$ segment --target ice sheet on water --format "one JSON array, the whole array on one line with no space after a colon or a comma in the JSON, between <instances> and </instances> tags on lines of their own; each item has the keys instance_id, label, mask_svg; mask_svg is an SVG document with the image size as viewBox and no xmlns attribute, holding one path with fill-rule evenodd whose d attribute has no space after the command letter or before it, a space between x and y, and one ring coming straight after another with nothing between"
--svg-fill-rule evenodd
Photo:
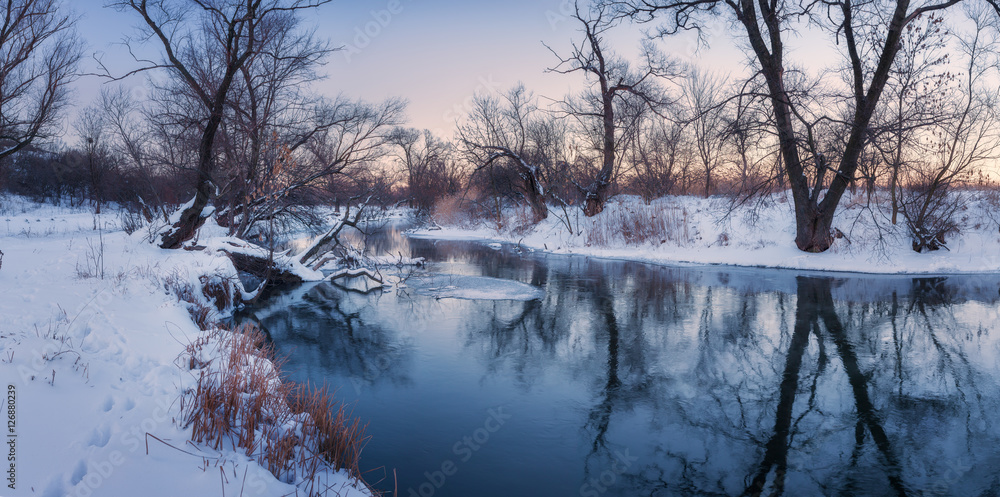
<instances>
[{"instance_id":1,"label":"ice sheet on water","mask_svg":"<svg viewBox=\"0 0 1000 497\"><path fill-rule=\"evenodd\" d=\"M420 294L441 298L453 298L475 300L509 300L528 301L542 298L545 292L540 288L516 281L491 277L445 274L436 274L412 279L407 281L407 285Z\"/></svg>"}]
</instances>

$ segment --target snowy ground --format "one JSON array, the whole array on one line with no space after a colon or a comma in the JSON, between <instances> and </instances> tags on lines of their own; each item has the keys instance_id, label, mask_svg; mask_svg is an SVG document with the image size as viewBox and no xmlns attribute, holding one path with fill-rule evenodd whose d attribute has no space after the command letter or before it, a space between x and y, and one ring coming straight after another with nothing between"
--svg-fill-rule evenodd
<instances>
[{"instance_id":1,"label":"snowy ground","mask_svg":"<svg viewBox=\"0 0 1000 497\"><path fill-rule=\"evenodd\" d=\"M143 496L216 495L273 496L303 494L301 489L275 479L268 471L238 452L209 450L188 442L190 431L181 427L179 399L183 390L195 384L196 378L177 357L201 334L182 303L169 290L206 274L232 274L232 267L225 258L203 252L161 250L143 240L142 232L129 236L119 229L115 213L96 216L85 210L36 205L18 198L0 197L0 251L4 252L0 273L0 370L8 396L3 408L8 427L4 437L6 460L1 496ZM368 495L354 490L343 472L332 474L330 495Z\"/></svg>"},{"instance_id":2,"label":"snowy ground","mask_svg":"<svg viewBox=\"0 0 1000 497\"><path fill-rule=\"evenodd\" d=\"M826 253L812 254L799 251L794 244L795 228L790 196L779 195L755 212L744 206L727 216L730 206L726 198L667 197L645 204L639 197L614 197L600 215L588 219L577 209L550 208L549 217L537 226L523 227L528 214L520 210L509 211L503 227L498 229L495 222L454 222L412 232L411 236L445 239L468 239L510 243L537 250L662 263L724 265L867 273L932 274L1000 272L1000 233L998 223L1000 207L996 199L974 192L965 194L960 215L961 233L947 238L949 250L921 253L913 252L902 220L895 226L880 212L868 209L860 195L853 200L849 192L842 202L833 226L844 234Z\"/></svg>"}]
</instances>

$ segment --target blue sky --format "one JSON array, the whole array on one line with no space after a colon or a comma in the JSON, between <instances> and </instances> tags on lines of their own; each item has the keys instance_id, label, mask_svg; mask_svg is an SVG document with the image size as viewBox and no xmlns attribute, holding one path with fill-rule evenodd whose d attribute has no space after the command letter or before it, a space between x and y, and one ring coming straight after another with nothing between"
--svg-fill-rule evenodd
<instances>
[{"instance_id":1,"label":"blue sky","mask_svg":"<svg viewBox=\"0 0 1000 497\"><path fill-rule=\"evenodd\" d=\"M572 39L579 39L578 22L568 17L573 4L564 0L521 0L478 2L449 0L334 1L309 14L306 20L317 28L319 34L346 50L332 54L322 72L328 77L317 85L318 91L330 95L340 94L372 100L398 96L409 100L408 113L411 126L431 129L448 138L452 134L455 117L464 113L474 92L503 90L522 80L536 95L557 98L583 86L580 75L562 75L543 72L557 61L542 42L561 52L567 52ZM100 7L102 0L85 0L72 6L83 17L78 29L90 45L88 53L101 52L106 63L114 69L124 71L132 62L127 50L115 44L132 31L136 17ZM725 36L726 25L714 26L712 48L695 53L692 39L675 39L659 42L664 51L681 59L707 61L720 71L740 70L742 57ZM616 28L610 37L615 50L626 55L636 53L644 27L625 24ZM88 105L97 94L101 81L93 76L81 79L76 97L80 106ZM141 76L132 78L128 84L141 86L145 81Z\"/></svg>"}]
</instances>

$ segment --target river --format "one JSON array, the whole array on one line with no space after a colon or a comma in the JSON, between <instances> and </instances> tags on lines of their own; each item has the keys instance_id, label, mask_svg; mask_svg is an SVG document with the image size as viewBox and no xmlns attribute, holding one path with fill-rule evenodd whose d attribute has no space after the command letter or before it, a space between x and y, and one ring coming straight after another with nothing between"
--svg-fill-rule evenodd
<instances>
[{"instance_id":1,"label":"river","mask_svg":"<svg viewBox=\"0 0 1000 497\"><path fill-rule=\"evenodd\" d=\"M406 284L387 292L364 293L330 283L312 283L279 292L248 311L268 333L292 380L329 384L367 425L370 440L361 458L366 481L404 497L457 496L889 495L1000 495L1000 277L991 275L919 277L871 276L720 267L674 267L531 252L516 246L407 238L391 225L368 242L372 250L427 259L426 267L408 270ZM498 278L536 287L538 298L520 296L515 300L449 298L435 293L444 277L454 287L487 285L497 280L459 277Z\"/></svg>"}]
</instances>

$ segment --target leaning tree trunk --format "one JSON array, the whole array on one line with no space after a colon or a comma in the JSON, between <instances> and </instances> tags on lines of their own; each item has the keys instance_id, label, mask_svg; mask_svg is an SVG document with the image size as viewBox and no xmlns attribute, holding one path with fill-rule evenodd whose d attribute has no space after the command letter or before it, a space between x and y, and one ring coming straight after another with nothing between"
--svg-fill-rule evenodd
<instances>
[{"instance_id":1,"label":"leaning tree trunk","mask_svg":"<svg viewBox=\"0 0 1000 497\"><path fill-rule=\"evenodd\" d=\"M213 128L210 139L203 136L199 160L198 179L195 198L191 205L182 211L179 220L168 230L162 234L160 247L166 249L178 249L184 242L193 238L197 230L204 221L202 213L209 200L211 191L211 176L212 166L211 149L215 131ZM208 129L204 135L208 135ZM218 127L217 122L214 128Z\"/></svg>"},{"instance_id":2,"label":"leaning tree trunk","mask_svg":"<svg viewBox=\"0 0 1000 497\"><path fill-rule=\"evenodd\" d=\"M542 191L537 178L532 171L528 171L524 176L524 180L525 198L531 208L532 214L532 222L536 224L547 218L548 210L545 201L544 195Z\"/></svg>"},{"instance_id":3,"label":"leaning tree trunk","mask_svg":"<svg viewBox=\"0 0 1000 497\"><path fill-rule=\"evenodd\" d=\"M227 74L220 86L199 146L198 178L195 197L192 205L182 211L179 220L168 230L162 234L160 247L166 249L178 249L184 242L193 238L197 230L205 220L202 213L210 198L212 187L212 181L211 177L214 163L212 153L215 136L222 121L226 92L232 81L233 74Z\"/></svg>"}]
</instances>

